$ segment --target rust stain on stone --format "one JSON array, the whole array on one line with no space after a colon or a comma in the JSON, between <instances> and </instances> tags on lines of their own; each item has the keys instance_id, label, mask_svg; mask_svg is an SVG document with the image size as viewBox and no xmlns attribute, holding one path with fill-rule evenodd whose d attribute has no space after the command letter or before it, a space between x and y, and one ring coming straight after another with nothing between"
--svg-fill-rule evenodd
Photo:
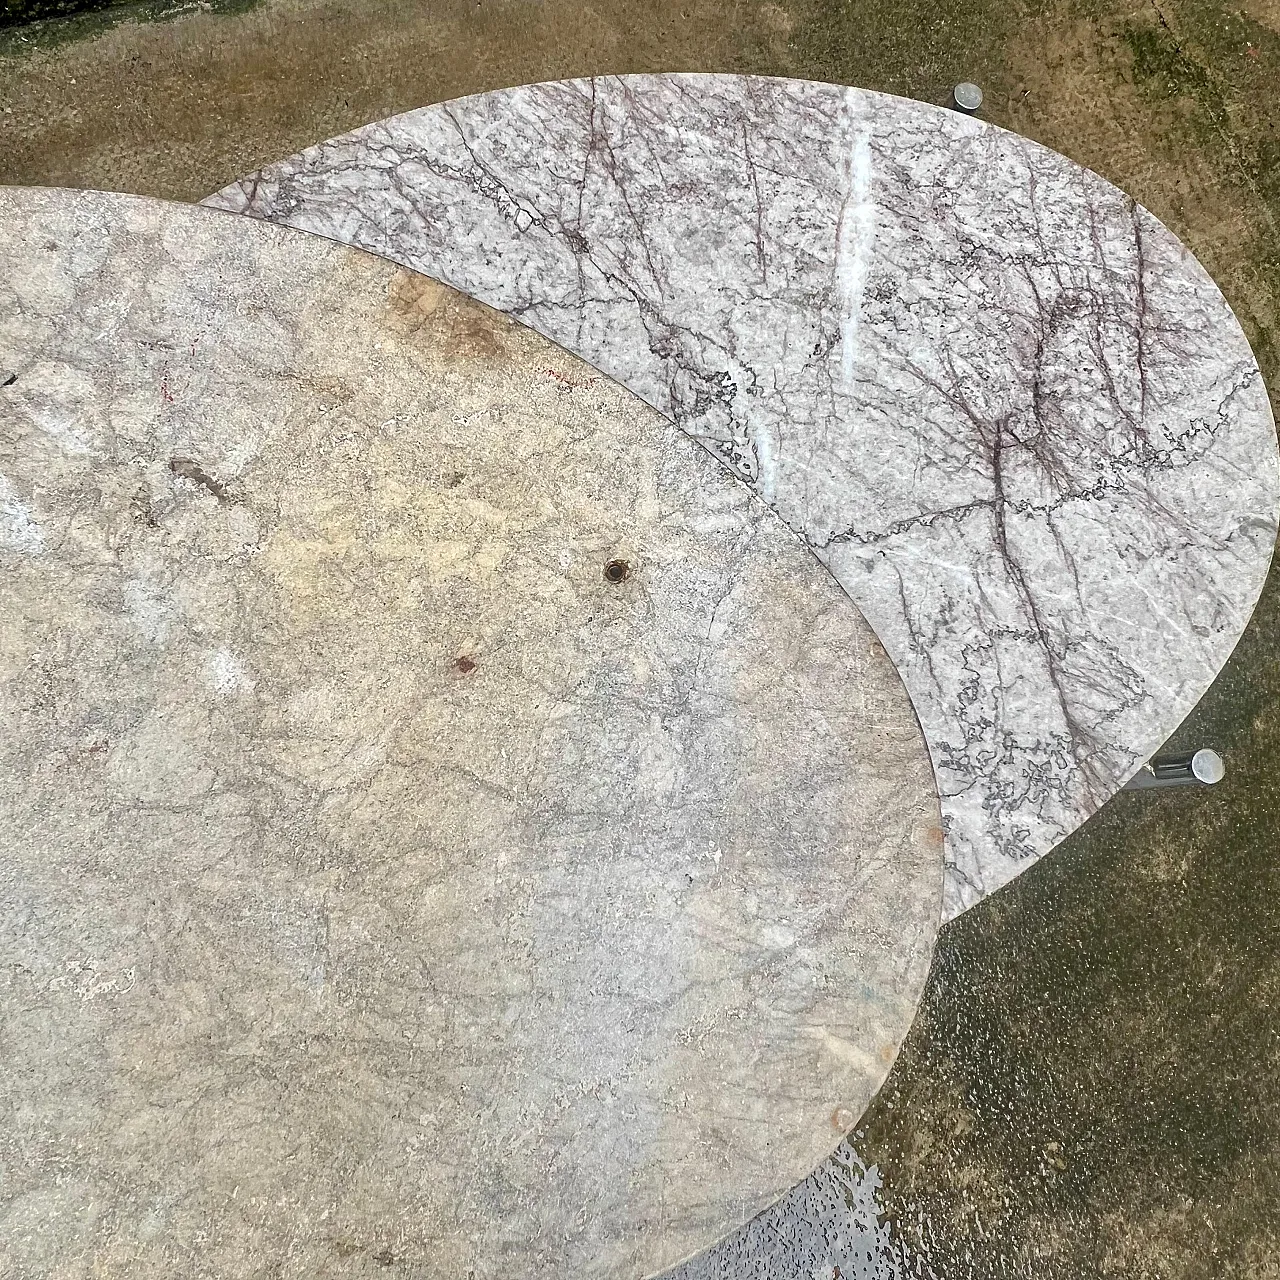
<instances>
[{"instance_id":1,"label":"rust stain on stone","mask_svg":"<svg viewBox=\"0 0 1280 1280\"><path fill-rule=\"evenodd\" d=\"M498 312L436 281L406 269L398 269L391 278L387 293L386 324L392 333L421 343L438 353L461 358L487 359L506 354L511 346L508 334L513 322Z\"/></svg>"}]
</instances>

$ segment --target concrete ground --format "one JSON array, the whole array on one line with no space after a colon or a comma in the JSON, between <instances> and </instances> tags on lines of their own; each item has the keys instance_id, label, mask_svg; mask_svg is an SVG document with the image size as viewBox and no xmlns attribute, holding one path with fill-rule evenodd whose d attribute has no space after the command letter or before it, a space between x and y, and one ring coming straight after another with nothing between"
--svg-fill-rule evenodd
<instances>
[{"instance_id":1,"label":"concrete ground","mask_svg":"<svg viewBox=\"0 0 1280 1280\"><path fill-rule=\"evenodd\" d=\"M1249 634L1174 744L1215 745L1228 759L1228 779L1213 791L1122 795L1042 864L944 930L920 1016L887 1084L867 1115L857 1147L878 1168L904 1274L948 1280L1280 1278L1280 831L1280 575L1273 574ZM662 0L282 0L147 4L0 30L0 182L92 186L195 200L256 166L361 123L432 101L511 84L588 73L693 69L784 74L839 81L939 102L960 78L985 87L985 117L1056 148L1127 189L1182 237L1216 278L1242 320L1275 398L1280 385L1280 0Z\"/></svg>"}]
</instances>

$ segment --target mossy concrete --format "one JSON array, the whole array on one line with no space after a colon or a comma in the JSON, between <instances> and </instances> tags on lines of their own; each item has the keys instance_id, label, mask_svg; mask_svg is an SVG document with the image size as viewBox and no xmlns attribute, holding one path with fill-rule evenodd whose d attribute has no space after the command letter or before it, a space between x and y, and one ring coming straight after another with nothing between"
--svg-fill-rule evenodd
<instances>
[{"instance_id":1,"label":"mossy concrete","mask_svg":"<svg viewBox=\"0 0 1280 1280\"><path fill-rule=\"evenodd\" d=\"M0 26L21 25L48 18L69 17L77 13L105 8L111 0L0 0Z\"/></svg>"},{"instance_id":2,"label":"mossy concrete","mask_svg":"<svg viewBox=\"0 0 1280 1280\"><path fill-rule=\"evenodd\" d=\"M164 23L197 13L226 15L243 13L259 4L262 0L0 0L0 57L42 49L46 50L94 38L121 24Z\"/></svg>"},{"instance_id":3,"label":"mossy concrete","mask_svg":"<svg viewBox=\"0 0 1280 1280\"><path fill-rule=\"evenodd\" d=\"M1269 1280L1280 1273L1280 576L1273 574L1245 641L1174 742L1217 747L1228 759L1228 779L1212 791L1122 795L1045 861L945 930L921 1013L889 1080L867 1116L859 1150L878 1164L908 1275L961 1279ZM1243 322L1274 396L1280 385L1280 10L1276 0L849 0L742 0L734 6L703 0L544 0L538 5L491 0L420 5L403 0L274 0L236 18L205 12L157 26L131 21L93 39L50 49L10 41L0 63L0 181L91 185L197 199L261 163L391 112L501 85L593 72L699 69L787 74L842 81L939 102L960 78L983 85L986 117L1054 147L1123 186L1173 228L1211 270Z\"/></svg>"}]
</instances>

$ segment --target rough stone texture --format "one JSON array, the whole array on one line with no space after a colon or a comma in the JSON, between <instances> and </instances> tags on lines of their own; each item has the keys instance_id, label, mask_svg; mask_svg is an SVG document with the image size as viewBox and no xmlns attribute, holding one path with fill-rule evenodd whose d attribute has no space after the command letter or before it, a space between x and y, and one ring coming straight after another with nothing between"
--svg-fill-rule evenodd
<instances>
[{"instance_id":1,"label":"rough stone texture","mask_svg":"<svg viewBox=\"0 0 1280 1280\"><path fill-rule=\"evenodd\" d=\"M1247 340L1213 281L1173 235L1122 191L1046 148L959 113L861 90L794 80L692 75L612 77L529 86L457 100L366 126L252 174L207 202L318 232L406 263L519 317L624 383L689 431L747 480L818 550L884 641L912 696L934 759L948 835L945 914L951 917L1009 880L1093 814L1168 736L1218 673L1247 621L1270 564L1280 492L1271 409Z\"/></svg>"},{"instance_id":2,"label":"rough stone texture","mask_svg":"<svg viewBox=\"0 0 1280 1280\"><path fill-rule=\"evenodd\" d=\"M792 1186L836 1146L888 1071L925 979L941 899L941 821L924 744L892 665L845 595L779 519L670 423L529 330L433 282L335 243L212 211L95 193L0 191L0 366L0 558L6 607L0 625L0 1024L3 1028L0 1273L22 1275L345 1276L395 1265L438 1276L641 1276L699 1250Z\"/></svg>"}]
</instances>

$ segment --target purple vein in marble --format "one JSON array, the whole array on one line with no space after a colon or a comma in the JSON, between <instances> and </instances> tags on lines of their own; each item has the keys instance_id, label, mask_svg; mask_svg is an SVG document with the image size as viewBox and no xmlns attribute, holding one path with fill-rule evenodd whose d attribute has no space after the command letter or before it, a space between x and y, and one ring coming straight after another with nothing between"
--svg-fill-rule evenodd
<instances>
[{"instance_id":1,"label":"purple vein in marble","mask_svg":"<svg viewBox=\"0 0 1280 1280\"><path fill-rule=\"evenodd\" d=\"M948 873L945 914L953 916L1014 876L1092 814L1182 720L1232 651L1262 586L1275 538L1278 488L1275 431L1260 374L1239 325L1212 280L1174 235L1123 192L1051 150L958 113L856 89L777 79L672 74L556 82L461 99L373 124L260 171L207 201L355 244L434 276L520 318L639 393L755 486L815 549L864 612L901 670L929 744L944 803Z\"/></svg>"}]
</instances>

